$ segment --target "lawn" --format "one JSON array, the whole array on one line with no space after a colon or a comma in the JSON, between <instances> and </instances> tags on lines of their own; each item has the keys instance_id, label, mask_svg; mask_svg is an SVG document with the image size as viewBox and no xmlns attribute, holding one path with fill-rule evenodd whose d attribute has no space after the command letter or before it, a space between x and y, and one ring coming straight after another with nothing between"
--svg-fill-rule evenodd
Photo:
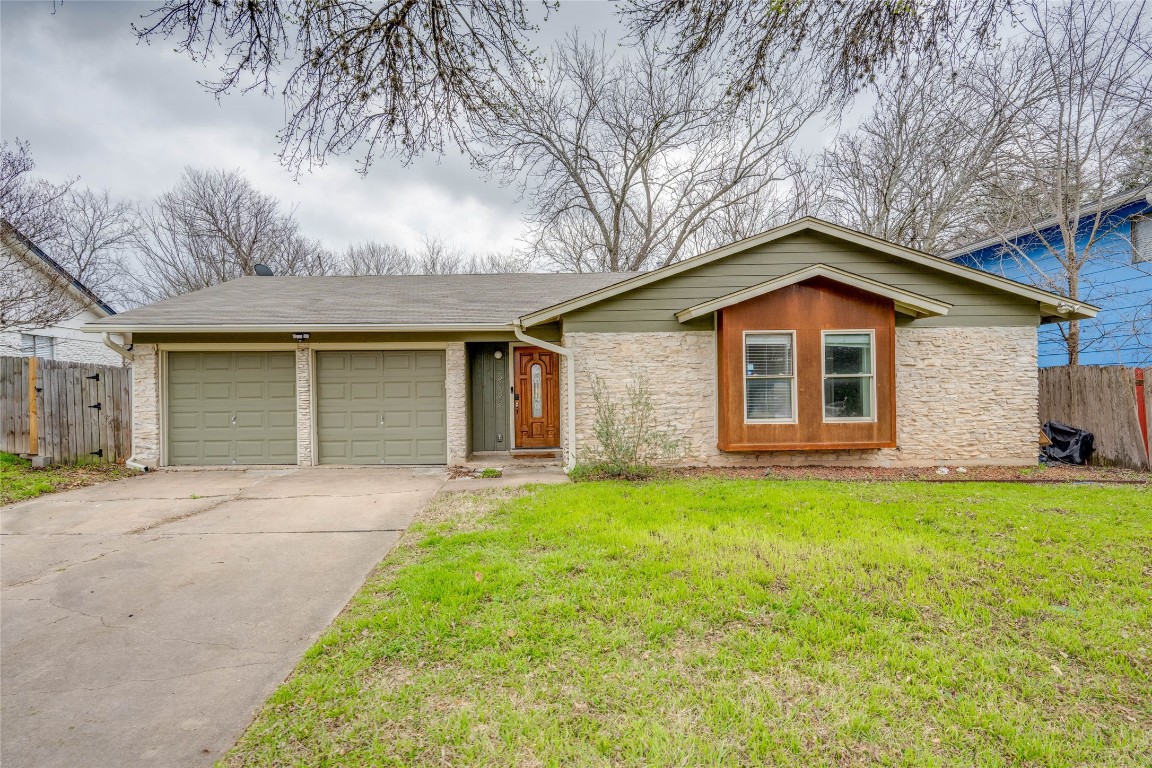
<instances>
[{"instance_id":1,"label":"lawn","mask_svg":"<svg viewBox=\"0 0 1152 768\"><path fill-rule=\"evenodd\" d=\"M94 464L33 469L30 461L9 453L0 452L0 505L7 504L35 497L44 494L81 487L133 475L134 471L121 466L105 464Z\"/></svg>"},{"instance_id":2,"label":"lawn","mask_svg":"<svg viewBox=\"0 0 1152 768\"><path fill-rule=\"evenodd\" d=\"M646 484L588 483L485 496L442 495L267 704L224 762L229 765L986 765L1147 765L1152 751L1152 494L1147 487L684 480Z\"/></svg>"}]
</instances>

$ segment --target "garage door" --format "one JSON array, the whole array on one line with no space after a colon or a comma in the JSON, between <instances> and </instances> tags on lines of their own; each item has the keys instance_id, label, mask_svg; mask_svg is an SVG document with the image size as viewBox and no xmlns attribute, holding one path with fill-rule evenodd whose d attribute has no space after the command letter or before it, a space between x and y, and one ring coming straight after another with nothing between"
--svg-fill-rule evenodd
<instances>
[{"instance_id":1,"label":"garage door","mask_svg":"<svg viewBox=\"0 0 1152 768\"><path fill-rule=\"evenodd\" d=\"M331 352L317 353L318 422L317 433L319 463L337 464L446 464L445 358L443 351L361 351Z\"/></svg>"},{"instance_id":2,"label":"garage door","mask_svg":"<svg viewBox=\"0 0 1152 768\"><path fill-rule=\"evenodd\" d=\"M168 463L173 465L296 464L296 409L294 352L169 352L167 358L168 399L166 428L168 443Z\"/></svg>"}]
</instances>

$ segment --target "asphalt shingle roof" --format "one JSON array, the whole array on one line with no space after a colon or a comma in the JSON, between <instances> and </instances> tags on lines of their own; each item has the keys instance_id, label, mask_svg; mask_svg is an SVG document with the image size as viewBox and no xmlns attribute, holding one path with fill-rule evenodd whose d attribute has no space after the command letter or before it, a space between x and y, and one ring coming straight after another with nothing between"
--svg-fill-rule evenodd
<instances>
[{"instance_id":1,"label":"asphalt shingle roof","mask_svg":"<svg viewBox=\"0 0 1152 768\"><path fill-rule=\"evenodd\" d=\"M595 291L635 275L631 273L520 273L514 274L323 277L245 277L131 310L97 322L93 325L136 326L224 326L295 325L299 326L364 324L377 325L507 324L523 315Z\"/></svg>"}]
</instances>

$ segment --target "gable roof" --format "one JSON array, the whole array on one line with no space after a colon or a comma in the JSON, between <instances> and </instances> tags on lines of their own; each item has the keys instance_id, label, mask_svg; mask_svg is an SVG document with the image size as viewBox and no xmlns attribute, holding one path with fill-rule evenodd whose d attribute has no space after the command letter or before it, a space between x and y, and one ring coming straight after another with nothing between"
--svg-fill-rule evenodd
<instances>
[{"instance_id":1,"label":"gable roof","mask_svg":"<svg viewBox=\"0 0 1152 768\"><path fill-rule=\"evenodd\" d=\"M764 282L693 306L676 313L676 319L682 323L741 302L746 301L815 277L822 277L892 299L898 312L916 317L922 317L946 315L953 305L892 286L824 264L816 264Z\"/></svg>"},{"instance_id":2,"label":"gable roof","mask_svg":"<svg viewBox=\"0 0 1152 768\"><path fill-rule=\"evenodd\" d=\"M513 321L523 314L594 291L631 277L634 273L517 273L511 274L273 277L244 277L121 313L86 325L86 329L97 331L203 332L208 331L257 332L363 330L511 330Z\"/></svg>"},{"instance_id":3,"label":"gable roof","mask_svg":"<svg viewBox=\"0 0 1152 768\"><path fill-rule=\"evenodd\" d=\"M6 219L0 219L0 240L30 261L35 261L42 268L66 281L65 285L83 305L106 317L117 313L113 309L91 290L22 233Z\"/></svg>"},{"instance_id":4,"label":"gable roof","mask_svg":"<svg viewBox=\"0 0 1152 768\"><path fill-rule=\"evenodd\" d=\"M1095 316L1100 308L1083 302L1070 300L1062 296L923 252L902 246L813 217L806 217L742 240L653 271L642 273L592 292L525 315L521 320L525 327L552 321L563 315L637 288L642 287L755 247L805 231L809 231L851 243L998 290L1037 302L1044 314L1065 319L1087 319Z\"/></svg>"},{"instance_id":5,"label":"gable roof","mask_svg":"<svg viewBox=\"0 0 1152 768\"><path fill-rule=\"evenodd\" d=\"M1058 217L1050 217L1006 233L981 240L944 254L943 258L955 259L992 246L1000 245L1057 226L1062 220ZM1152 184L1114 194L1084 208L1081 213L1080 219L1105 213L1143 199L1152 207Z\"/></svg>"}]
</instances>

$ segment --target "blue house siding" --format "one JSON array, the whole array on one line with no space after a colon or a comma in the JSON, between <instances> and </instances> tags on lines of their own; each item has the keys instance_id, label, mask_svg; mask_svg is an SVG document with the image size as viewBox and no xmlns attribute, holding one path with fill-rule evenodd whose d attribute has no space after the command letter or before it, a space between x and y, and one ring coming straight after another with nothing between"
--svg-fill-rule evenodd
<instances>
[{"instance_id":1,"label":"blue house siding","mask_svg":"<svg viewBox=\"0 0 1152 768\"><path fill-rule=\"evenodd\" d=\"M1101 219L1092 248L1092 257L1080 272L1079 299L1103 308L1096 318L1080 322L1081 336L1080 365L1103 365L1152 366L1152 262L1133 262L1132 221L1133 216L1152 215L1152 204L1142 199L1114 209ZM1015 248L997 244L954 257L954 261L1065 295L1069 292L1059 264L1049 249L1063 249L1063 239L1057 227L1014 238ZM1043 324L1039 329L1039 366L1067 365L1068 356L1061 332L1068 324ZM1091 236L1095 216L1085 216L1077 233L1077 249L1085 248Z\"/></svg>"}]
</instances>

